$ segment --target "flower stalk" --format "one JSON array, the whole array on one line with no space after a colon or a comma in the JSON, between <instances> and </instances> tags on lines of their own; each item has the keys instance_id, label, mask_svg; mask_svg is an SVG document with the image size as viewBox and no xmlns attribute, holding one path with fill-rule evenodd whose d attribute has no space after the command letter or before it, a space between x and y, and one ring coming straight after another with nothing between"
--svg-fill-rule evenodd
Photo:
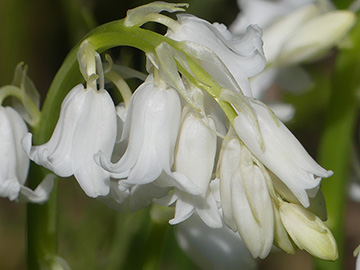
<instances>
[{"instance_id":1,"label":"flower stalk","mask_svg":"<svg viewBox=\"0 0 360 270\"><path fill-rule=\"evenodd\" d=\"M55 269L53 268L57 263L56 259L57 249L57 185L55 184L52 192L47 202L41 205L28 203L27 206L27 252L28 270L35 270L44 268L49 269ZM28 179L30 188L35 188L39 182L38 180L44 178L46 174L42 168L32 162L30 169Z\"/></svg>"}]
</instances>

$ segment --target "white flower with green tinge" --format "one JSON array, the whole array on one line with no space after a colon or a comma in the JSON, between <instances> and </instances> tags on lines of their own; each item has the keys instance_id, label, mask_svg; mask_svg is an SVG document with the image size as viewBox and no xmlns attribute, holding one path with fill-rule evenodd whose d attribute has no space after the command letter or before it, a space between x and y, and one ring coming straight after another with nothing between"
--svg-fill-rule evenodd
<instances>
[{"instance_id":1,"label":"white flower with green tinge","mask_svg":"<svg viewBox=\"0 0 360 270\"><path fill-rule=\"evenodd\" d=\"M219 228L223 226L216 202L210 190L210 182L214 165L216 150L216 143L215 122L210 118L201 118L189 108L185 107L183 111L183 119L178 139L174 165L174 172L181 174L192 181L201 190L201 194L197 195L193 195L175 188L176 189L163 200L162 204L166 200L169 205L175 204L175 217L170 220L170 224L176 224L184 221L190 217L195 211L205 223L212 228Z\"/></svg>"},{"instance_id":2,"label":"white flower with green tinge","mask_svg":"<svg viewBox=\"0 0 360 270\"><path fill-rule=\"evenodd\" d=\"M253 124L251 119L245 114L241 113L234 119L234 125L236 133L256 158L260 161L282 181L291 191L305 208L309 206L309 196L314 197L318 191L321 179L332 176L332 171L328 171L324 169L309 155L301 144L279 119L277 119L267 107L259 102L249 101L255 113L259 124L259 131ZM259 142L259 132L263 141Z\"/></svg>"},{"instance_id":3,"label":"white flower with green tinge","mask_svg":"<svg viewBox=\"0 0 360 270\"><path fill-rule=\"evenodd\" d=\"M87 83L87 88L80 84L74 87L66 96L62 103L59 120L51 137L47 143L37 146L32 146L31 139L33 135L29 134L23 139L23 146L31 160L41 165L62 177L66 177L74 175L80 185L87 195L91 197L104 196L109 193L110 183L110 174L95 163L94 156L100 149L104 154L104 156L110 158L114 147L116 136L117 127L115 106L108 92L104 89L103 80L103 74L99 71L99 81L100 89L97 89L96 82L96 69L101 70L100 56L84 43L82 49L78 53L79 58L80 68Z\"/></svg>"},{"instance_id":4,"label":"white flower with green tinge","mask_svg":"<svg viewBox=\"0 0 360 270\"><path fill-rule=\"evenodd\" d=\"M141 185L148 184L155 181L160 175L163 172L171 176L173 180L166 183L161 183L165 186L175 186L184 191L192 193L198 193L199 189L188 179L180 174L170 171L174 161L174 153L176 141L180 123L181 106L179 96L175 89L167 86L165 82L156 83L153 76L149 75L146 81L140 85L131 98L126 119L124 124L123 139L128 137L129 142L126 151L119 161L112 163L100 153L96 157L97 161L102 167L110 172L112 177L118 179L125 179L122 184L129 188L134 185L140 184Z\"/></svg>"},{"instance_id":5,"label":"white flower with green tinge","mask_svg":"<svg viewBox=\"0 0 360 270\"><path fill-rule=\"evenodd\" d=\"M236 134L226 136L222 146L219 171L220 193L221 203L223 215L225 222L231 229L238 232L254 258L258 257L265 258L269 253L273 244L274 234L274 221L272 205L267 185L267 180L261 168L256 164L256 160L245 146L241 143Z\"/></svg>"},{"instance_id":6,"label":"white flower with green tinge","mask_svg":"<svg viewBox=\"0 0 360 270\"><path fill-rule=\"evenodd\" d=\"M335 239L323 221L322 221L310 211L299 205L285 202L281 202L279 208L280 216L283 224L291 238L300 249L308 251L312 255L324 260L336 260L338 257L337 245Z\"/></svg>"},{"instance_id":7,"label":"white flower with green tinge","mask_svg":"<svg viewBox=\"0 0 360 270\"><path fill-rule=\"evenodd\" d=\"M0 157L2 161L0 167L0 196L9 198L11 200L29 201L38 203L46 201L52 189L54 177L50 175L44 179L34 191L27 187L25 185L28 173L30 161L23 149L22 150L21 141L22 138L28 131L27 127L20 114L10 107L4 107L0 106L0 136L1 140L0 149Z\"/></svg>"}]
</instances>

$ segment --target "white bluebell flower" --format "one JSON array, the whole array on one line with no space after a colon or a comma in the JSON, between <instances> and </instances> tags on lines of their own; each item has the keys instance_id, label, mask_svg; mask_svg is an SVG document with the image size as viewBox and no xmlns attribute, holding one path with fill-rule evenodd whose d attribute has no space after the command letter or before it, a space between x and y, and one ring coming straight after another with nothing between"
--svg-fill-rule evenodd
<instances>
[{"instance_id":1,"label":"white bluebell flower","mask_svg":"<svg viewBox=\"0 0 360 270\"><path fill-rule=\"evenodd\" d=\"M30 159L50 170L62 177L66 177L74 175L82 188L88 196L92 197L103 196L109 194L110 180L110 176L108 172L104 170L95 163L93 156L100 150L103 152L104 156L110 158L114 147L116 136L117 127L115 106L108 92L104 89L103 80L103 76L99 61L100 57L96 52L85 43L79 53L79 58L80 68L87 81L87 88L80 84L74 87L67 95L63 101L61 107L60 116L50 140L46 143L38 146L32 146L31 139L32 135L28 134L23 140L23 145ZM97 89L96 78L99 76L95 74L97 66L100 71L100 89Z\"/></svg>"},{"instance_id":2,"label":"white bluebell flower","mask_svg":"<svg viewBox=\"0 0 360 270\"><path fill-rule=\"evenodd\" d=\"M0 196L9 198L11 200L28 201L40 203L48 199L49 194L52 190L54 177L50 175L44 179L34 191L31 189L25 186L29 168L30 160L22 148L21 143L21 138L29 131L22 117L15 110L10 107L0 107L0 108L0 157L2 161L0 167Z\"/></svg>"},{"instance_id":3,"label":"white bluebell flower","mask_svg":"<svg viewBox=\"0 0 360 270\"><path fill-rule=\"evenodd\" d=\"M216 130L215 123L210 117L204 118L199 117L196 113L191 111L188 107L185 107L183 113L183 119L179 134L175 156L174 169L175 172L183 175L192 181L201 190L201 194L195 195L182 191L176 188L164 199L162 199L162 204L167 199L167 205L175 204L175 217L170 222L170 224L176 224L182 222L190 217L195 211L204 222L204 223L213 228L219 228L223 225L215 199L210 189L210 181L212 177L216 153L216 146L217 140L215 130Z\"/></svg>"}]
</instances>

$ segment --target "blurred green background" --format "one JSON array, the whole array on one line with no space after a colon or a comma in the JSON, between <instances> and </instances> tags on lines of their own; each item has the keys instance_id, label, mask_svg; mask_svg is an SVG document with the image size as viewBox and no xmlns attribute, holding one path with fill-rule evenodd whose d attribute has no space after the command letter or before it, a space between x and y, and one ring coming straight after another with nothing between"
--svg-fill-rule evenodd
<instances>
[{"instance_id":1,"label":"blurred green background","mask_svg":"<svg viewBox=\"0 0 360 270\"><path fill-rule=\"evenodd\" d=\"M128 9L152 1L78 0L0 0L0 86L11 83L16 64L23 61L29 66L28 74L44 98L56 72L69 51L89 30L98 25L124 17ZM59 181L59 255L65 259L73 269L117 269L124 259L123 254L131 257L132 269L141 269L141 258L145 258L149 250L147 244L150 241L148 231L149 214L147 209L133 215L120 214L108 208L99 201L88 198L79 187L72 178ZM312 155L316 157L316 151L329 95L326 85L331 74L328 69L333 59L333 55L326 59L306 68L311 72L317 87L302 95L286 95L285 99L297 106L297 115L289 125ZM25 248L26 238L24 225L26 221L25 205L10 202L6 199L0 199L0 269L25 269L26 255ZM234 19L239 11L235 0L191 0L188 12L212 22L217 21L229 25ZM164 226L165 236L160 269L199 269L185 256L176 243L171 226ZM346 216L346 254L347 269L354 269L353 249L360 243L360 204L349 201ZM311 257L304 252L299 252L293 256L282 253L273 253L259 264L259 269L311 269Z\"/></svg>"}]
</instances>

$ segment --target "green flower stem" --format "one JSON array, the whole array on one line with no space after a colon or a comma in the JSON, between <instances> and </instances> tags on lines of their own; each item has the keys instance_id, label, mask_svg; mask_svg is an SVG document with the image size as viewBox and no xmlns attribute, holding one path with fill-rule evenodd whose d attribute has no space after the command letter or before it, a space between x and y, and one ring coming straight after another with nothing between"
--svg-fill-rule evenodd
<instances>
[{"instance_id":1,"label":"green flower stem","mask_svg":"<svg viewBox=\"0 0 360 270\"><path fill-rule=\"evenodd\" d=\"M149 219L149 215L147 209L143 209L133 213L128 210L123 213L116 213L115 227L115 231L112 237L112 244L108 256L108 262L107 266L104 270L123 269L131 269L135 266L131 264L133 260L139 260L140 253L138 248L134 250L131 249L136 241L136 237L143 228L140 226L144 223L148 224Z\"/></svg>"},{"instance_id":2,"label":"green flower stem","mask_svg":"<svg viewBox=\"0 0 360 270\"><path fill-rule=\"evenodd\" d=\"M33 127L33 144L38 145L46 142L50 137L55 127L60 111L61 104L65 96L75 85L84 82L79 69L77 59L77 54L81 41L70 51L56 75L51 85L44 103L39 123ZM39 269L40 266L49 260L49 256L55 256L56 252L56 190L55 188L49 201L42 205L29 205L28 210L28 257L30 269ZM84 38L100 53L108 49L119 46L131 46L139 49L147 53L155 53L155 47L163 42L167 42L176 49L181 50L177 42L151 31L135 27L126 27L122 24L124 20L120 20L100 26L92 31ZM226 114L232 122L236 115L230 104L219 99L221 91L221 86L214 81L202 68L189 57L187 57L189 64L197 78L202 81L206 81L207 85L202 85L199 81L194 79L199 87L207 91L219 104L224 110ZM32 169L29 178L29 184L33 189L41 181L44 175L43 171L39 171L38 166L32 165ZM153 231L155 236L165 228L154 225ZM148 265L154 265L157 263L152 263Z\"/></svg>"},{"instance_id":3,"label":"green flower stem","mask_svg":"<svg viewBox=\"0 0 360 270\"><path fill-rule=\"evenodd\" d=\"M328 211L328 220L327 224L333 233L337 241L339 253L339 259L334 262L327 262L319 260L315 260L316 269L329 270L339 270L343 269L344 263L344 225L346 197L346 186L348 177L349 161L356 119L357 107L356 91L360 88L360 23L358 22L352 31L350 35L352 43L352 47L342 51L338 55L333 78L332 91L324 132L321 141L319 156L320 163L323 167L334 170L334 176L329 179L322 182L322 190L326 199Z\"/></svg>"},{"instance_id":4,"label":"green flower stem","mask_svg":"<svg viewBox=\"0 0 360 270\"><path fill-rule=\"evenodd\" d=\"M160 269L160 267L163 251L164 242L167 231L168 233L169 225L167 222L163 223L158 223L150 220L151 222L150 226L150 230L149 237L145 246L150 248L146 251L144 259L142 268L140 269L147 270L155 270Z\"/></svg>"},{"instance_id":5,"label":"green flower stem","mask_svg":"<svg viewBox=\"0 0 360 270\"><path fill-rule=\"evenodd\" d=\"M51 85L43 107L40 123L34 130L34 144L44 143L50 136L55 126L59 114L61 103L68 92L77 84L83 82L78 66L76 54L79 48L80 43L74 47L65 60L55 77ZM156 46L165 41L175 48L181 50L177 42L157 33L147 30L135 27L127 27L123 25L123 20L119 20L100 26L92 31L85 37L94 48L94 49L100 53L108 49L119 46L129 46L137 48L147 53L153 53ZM214 81L204 70L189 57L187 57L188 62L194 73L200 80L205 79L208 85L204 88L220 105L228 116L233 119L235 115L234 111L229 103L219 100L221 90L221 86Z\"/></svg>"},{"instance_id":6,"label":"green flower stem","mask_svg":"<svg viewBox=\"0 0 360 270\"><path fill-rule=\"evenodd\" d=\"M45 269L53 269L53 267L56 263L57 245L57 239L56 206L57 186L55 182L54 188L48 201L41 205L28 203L27 208L27 241L28 247L27 251L28 269L30 270ZM38 182L44 178L46 174L42 168L32 163L29 173L29 180L30 186L33 190L37 186Z\"/></svg>"}]
</instances>

